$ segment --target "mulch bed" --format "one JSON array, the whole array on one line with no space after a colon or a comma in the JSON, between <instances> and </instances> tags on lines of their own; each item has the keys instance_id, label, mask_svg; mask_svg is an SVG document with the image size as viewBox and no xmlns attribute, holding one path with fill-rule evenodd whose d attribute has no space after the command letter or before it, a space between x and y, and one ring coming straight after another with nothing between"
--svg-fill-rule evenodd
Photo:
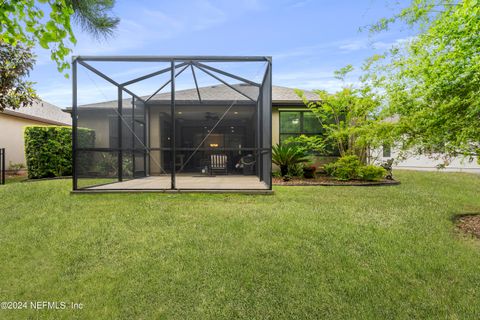
<instances>
[{"instance_id":1,"label":"mulch bed","mask_svg":"<svg viewBox=\"0 0 480 320\"><path fill-rule=\"evenodd\" d=\"M471 234L475 236L480 239L480 214L476 214L474 215L468 215L460 216L457 220L457 227L462 231L466 233Z\"/></svg>"},{"instance_id":2,"label":"mulch bed","mask_svg":"<svg viewBox=\"0 0 480 320\"><path fill-rule=\"evenodd\" d=\"M340 181L330 177L321 175L317 175L317 177L312 179L301 178L295 177L288 181L283 181L283 179L278 177L273 177L272 179L273 185L284 186L369 186L392 185L397 185L401 182L394 180L386 180L386 179L378 181L366 181L360 180Z\"/></svg>"}]
</instances>

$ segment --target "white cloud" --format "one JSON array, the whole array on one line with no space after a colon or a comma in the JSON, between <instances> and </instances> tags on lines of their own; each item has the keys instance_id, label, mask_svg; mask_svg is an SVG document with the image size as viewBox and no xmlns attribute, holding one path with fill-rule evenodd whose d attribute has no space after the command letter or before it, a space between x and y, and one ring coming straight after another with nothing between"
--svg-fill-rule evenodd
<instances>
[{"instance_id":1,"label":"white cloud","mask_svg":"<svg viewBox=\"0 0 480 320\"><path fill-rule=\"evenodd\" d=\"M360 83L354 79L359 76L355 71L351 73L345 83L333 77L333 70L302 70L304 71L286 72L274 72L273 77L273 81L275 85L280 85L294 88L307 89L305 90L320 89L326 90L329 92L334 92L340 90L345 85L357 85Z\"/></svg>"},{"instance_id":2,"label":"white cloud","mask_svg":"<svg viewBox=\"0 0 480 320\"><path fill-rule=\"evenodd\" d=\"M348 52L362 50L368 49L368 41L364 39L359 39L361 40L354 40L346 42L342 44L338 47L341 51L346 52Z\"/></svg>"},{"instance_id":3,"label":"white cloud","mask_svg":"<svg viewBox=\"0 0 480 320\"><path fill-rule=\"evenodd\" d=\"M291 3L290 3L289 7L292 8L300 8L306 6L309 2L310 4L311 0L300 0L298 1L294 1Z\"/></svg>"},{"instance_id":4,"label":"white cloud","mask_svg":"<svg viewBox=\"0 0 480 320\"><path fill-rule=\"evenodd\" d=\"M415 37L408 37L404 38L399 38L393 41L388 42L378 41L373 43L372 45L374 49L381 50L387 50L393 48L391 47L395 47L403 45L415 39Z\"/></svg>"}]
</instances>

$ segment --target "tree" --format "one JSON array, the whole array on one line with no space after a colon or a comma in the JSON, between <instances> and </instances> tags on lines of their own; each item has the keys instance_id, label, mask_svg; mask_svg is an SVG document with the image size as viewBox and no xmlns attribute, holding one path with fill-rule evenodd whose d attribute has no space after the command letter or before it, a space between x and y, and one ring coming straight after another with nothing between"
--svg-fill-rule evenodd
<instances>
[{"instance_id":1,"label":"tree","mask_svg":"<svg viewBox=\"0 0 480 320\"><path fill-rule=\"evenodd\" d=\"M460 155L471 157L480 155L480 148L480 3L475 0L452 1L448 0L415 0L393 17L382 19L369 29L373 32L388 30L393 23L403 23L418 30L418 35L403 44L394 47L384 55L372 57L369 78L375 82L379 92L383 92L384 115L399 118L394 131L401 150L415 150L415 153L425 154L430 156L443 155L446 162L451 158Z\"/></svg>"},{"instance_id":2,"label":"tree","mask_svg":"<svg viewBox=\"0 0 480 320\"><path fill-rule=\"evenodd\" d=\"M45 49L50 49L52 58L57 64L57 68L61 72L68 68L70 64L65 60L71 52L69 44L76 44L76 39L70 23L72 18L87 32L97 38L110 36L118 24L119 19L108 15L116 0L0 0L0 112L9 107L14 108L31 105L36 96L32 82L24 81L33 67L35 60L31 50L34 45L38 44ZM50 6L49 19L44 19L44 6Z\"/></svg>"},{"instance_id":3,"label":"tree","mask_svg":"<svg viewBox=\"0 0 480 320\"><path fill-rule=\"evenodd\" d=\"M322 90L313 90L319 97L319 101L309 101L301 90L296 90L297 95L302 98L305 104L316 116L325 131L325 139L327 143L334 143L339 151L340 156L355 155L364 163L368 161L368 148L379 145L380 141L375 133L379 128L385 126L378 122L379 103L370 87L367 83L363 83L361 87L357 88L350 86L344 85L342 90L332 94ZM347 74L353 70L353 66L350 65L335 72L335 77L344 82Z\"/></svg>"},{"instance_id":4,"label":"tree","mask_svg":"<svg viewBox=\"0 0 480 320\"><path fill-rule=\"evenodd\" d=\"M32 86L32 82L26 81L25 80L34 64L34 57L30 48L19 45L13 46L0 41L0 112L9 107L27 106L32 104L33 100L37 98Z\"/></svg>"},{"instance_id":5,"label":"tree","mask_svg":"<svg viewBox=\"0 0 480 320\"><path fill-rule=\"evenodd\" d=\"M65 60L71 52L70 44L76 44L76 38L72 29L71 22L72 17L83 29L96 37L109 36L119 23L119 19L108 15L116 0L0 0L0 41L15 46L18 42L28 46L39 44L42 48L51 50L51 59L55 61L60 72L68 68L70 64ZM47 19L45 16L45 6L50 9Z\"/></svg>"}]
</instances>

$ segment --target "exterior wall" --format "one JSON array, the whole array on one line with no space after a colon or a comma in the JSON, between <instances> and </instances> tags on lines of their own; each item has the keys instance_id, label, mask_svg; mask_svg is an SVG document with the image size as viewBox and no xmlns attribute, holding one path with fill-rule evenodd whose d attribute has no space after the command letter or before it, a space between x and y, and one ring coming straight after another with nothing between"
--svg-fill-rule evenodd
<instances>
[{"instance_id":1,"label":"exterior wall","mask_svg":"<svg viewBox=\"0 0 480 320\"><path fill-rule=\"evenodd\" d=\"M157 108L150 108L149 128L150 132L149 140L151 148L156 148L160 147L161 142L161 138L160 133L161 135L160 124L160 110ZM161 156L161 152L154 150L150 152L150 175L158 175L162 174L162 170L161 170L160 166L163 166Z\"/></svg>"},{"instance_id":2,"label":"exterior wall","mask_svg":"<svg viewBox=\"0 0 480 320\"><path fill-rule=\"evenodd\" d=\"M5 161L7 169L9 168L9 163L22 163L26 166L24 142L24 128L27 126L40 125L45 126L52 125L47 123L13 116L0 113L0 148L5 148L6 152L6 161Z\"/></svg>"},{"instance_id":3,"label":"exterior wall","mask_svg":"<svg viewBox=\"0 0 480 320\"><path fill-rule=\"evenodd\" d=\"M454 159L449 165L444 168L440 169L437 168L437 165L443 164L441 160L437 160L424 156L419 155L415 156L412 156L404 160L394 164L394 168L408 170L431 171L454 172L465 172L476 173L480 174L480 166L477 162L477 160L475 157L470 163L469 159L459 157ZM392 149L391 157L383 157L381 153L380 154L379 161L384 162L388 159L392 158L396 159L399 153Z\"/></svg>"},{"instance_id":4,"label":"exterior wall","mask_svg":"<svg viewBox=\"0 0 480 320\"><path fill-rule=\"evenodd\" d=\"M108 114L101 112L81 112L79 116L79 128L87 128L93 130L95 133L95 147L100 148L108 148L110 143L109 138L109 127Z\"/></svg>"},{"instance_id":5,"label":"exterior wall","mask_svg":"<svg viewBox=\"0 0 480 320\"><path fill-rule=\"evenodd\" d=\"M278 107L273 107L272 110L272 146L277 144L280 140L280 127L279 129L280 124L280 120Z\"/></svg>"}]
</instances>

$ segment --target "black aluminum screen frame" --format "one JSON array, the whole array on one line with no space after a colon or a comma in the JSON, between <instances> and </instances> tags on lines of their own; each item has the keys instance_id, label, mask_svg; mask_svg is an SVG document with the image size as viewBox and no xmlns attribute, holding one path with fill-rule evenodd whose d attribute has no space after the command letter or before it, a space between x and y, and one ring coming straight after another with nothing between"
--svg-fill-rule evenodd
<instances>
[{"instance_id":1,"label":"black aluminum screen frame","mask_svg":"<svg viewBox=\"0 0 480 320\"><path fill-rule=\"evenodd\" d=\"M73 191L78 190L77 157L77 151L82 149L78 148L77 139L78 117L77 65L79 64L118 88L118 101L119 141L122 141L121 122L123 103L122 96L124 92L132 96L132 100L143 102L145 118L149 113L149 100L162 89L170 83L171 89L170 105L172 121L171 130L172 167L175 168L176 157L175 110L176 106L175 91L175 78L189 67L191 68L200 104L202 102L194 67L209 75L238 93L255 102L257 106L257 118L256 122L257 138L255 149L258 161L257 170L257 177L267 185L268 190L272 190L272 171L271 152L272 130L272 58L268 56L72 56L72 131ZM170 67L121 83L115 81L89 64L94 61L109 62L170 62ZM267 64L263 78L262 83L260 84L202 63L203 62L263 62ZM124 87L126 86L170 71L170 80L161 87L146 100ZM219 74L259 87L259 97L255 100L235 88L214 74ZM122 157L124 150L121 145L117 148L88 148L92 151L118 151L118 182L122 181ZM171 189L176 191L176 172L174 168L171 173ZM145 150L150 148L150 138L147 133L145 140L147 146ZM146 172L150 168L144 167ZM148 127L148 118L146 123Z\"/></svg>"}]
</instances>

